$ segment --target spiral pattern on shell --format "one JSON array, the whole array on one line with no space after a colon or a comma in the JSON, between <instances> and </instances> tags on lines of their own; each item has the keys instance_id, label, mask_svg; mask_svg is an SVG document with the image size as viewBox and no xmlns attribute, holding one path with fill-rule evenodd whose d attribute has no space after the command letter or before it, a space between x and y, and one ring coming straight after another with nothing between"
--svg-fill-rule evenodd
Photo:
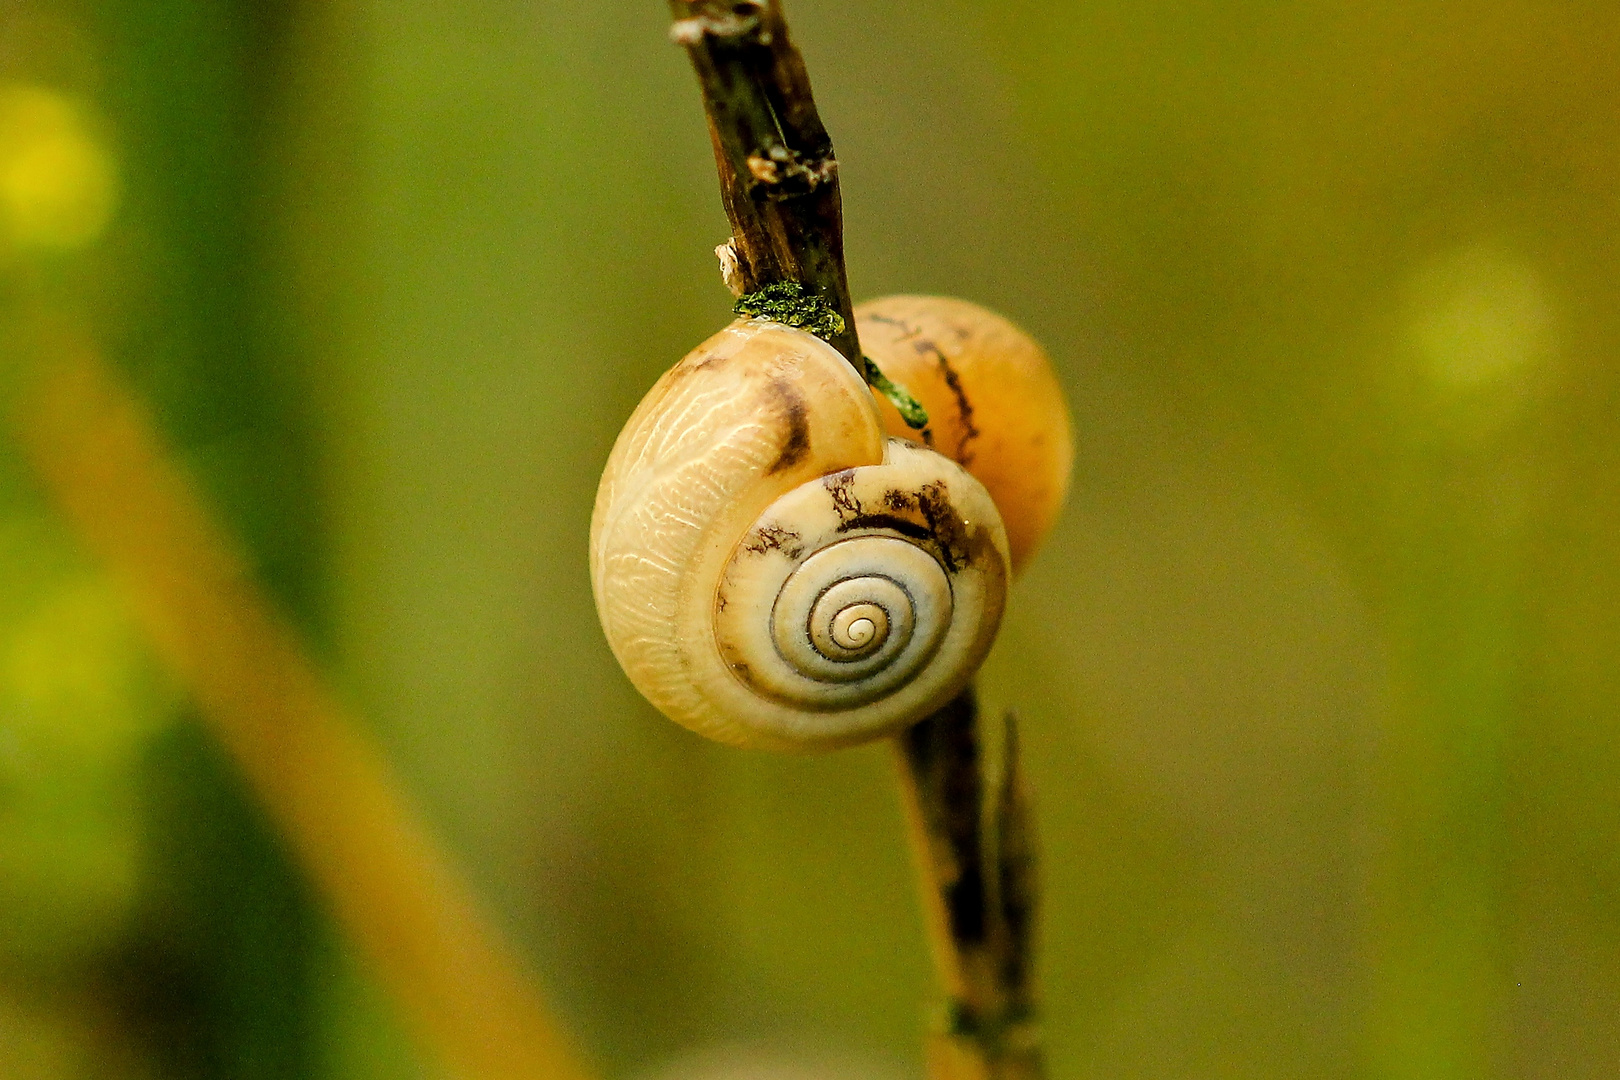
<instances>
[{"instance_id":1,"label":"spiral pattern on shell","mask_svg":"<svg viewBox=\"0 0 1620 1080\"><path fill-rule=\"evenodd\" d=\"M944 703L969 680L994 640L1009 578L1007 540L997 509L984 488L957 464L929 450L885 437L870 391L840 354L814 336L771 322L741 319L694 350L658 381L621 432L601 481L592 524L592 578L599 614L614 653L637 688L670 718L722 742L782 749L824 749L861 742L904 726Z\"/></svg>"}]
</instances>

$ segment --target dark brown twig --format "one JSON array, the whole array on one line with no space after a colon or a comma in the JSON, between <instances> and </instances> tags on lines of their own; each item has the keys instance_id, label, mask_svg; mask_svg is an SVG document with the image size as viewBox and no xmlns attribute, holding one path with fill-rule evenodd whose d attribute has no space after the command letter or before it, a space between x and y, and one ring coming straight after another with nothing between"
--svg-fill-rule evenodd
<instances>
[{"instance_id":1,"label":"dark brown twig","mask_svg":"<svg viewBox=\"0 0 1620 1080\"><path fill-rule=\"evenodd\" d=\"M1017 757L1016 720L1006 716L1002 770L993 791L986 782L986 757L980 737L975 693L970 687L946 706L907 731L898 740L902 781L935 967L947 998L945 1015L930 1047L930 1075L936 1080L1034 1080L1041 1075L1031 968L1036 884L1031 814Z\"/></svg>"},{"instance_id":2,"label":"dark brown twig","mask_svg":"<svg viewBox=\"0 0 1620 1080\"><path fill-rule=\"evenodd\" d=\"M831 141L817 111L803 60L792 43L778 0L672 0L672 39L686 48L699 78L719 175L722 198L733 232L729 246L735 262L734 290L745 294L779 282L797 282L819 294L843 320L844 329L829 340L864 375L844 262L838 168Z\"/></svg>"}]
</instances>

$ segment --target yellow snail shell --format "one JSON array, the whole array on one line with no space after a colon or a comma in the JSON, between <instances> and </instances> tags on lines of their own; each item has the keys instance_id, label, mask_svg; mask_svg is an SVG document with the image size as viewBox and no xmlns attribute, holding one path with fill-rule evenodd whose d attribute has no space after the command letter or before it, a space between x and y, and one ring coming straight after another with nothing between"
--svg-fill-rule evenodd
<instances>
[{"instance_id":1,"label":"yellow snail shell","mask_svg":"<svg viewBox=\"0 0 1620 1080\"><path fill-rule=\"evenodd\" d=\"M1010 321L976 304L948 297L898 295L866 302L855 309L859 339L865 352L891 380L905 387L927 410L930 424L920 432L909 429L889 402L879 404L889 434L925 443L959 463L986 486L1000 511L1007 531L1015 573L1025 565L1056 520L1066 496L1073 457L1069 418L1060 384L1042 347Z\"/></svg>"},{"instance_id":2,"label":"yellow snail shell","mask_svg":"<svg viewBox=\"0 0 1620 1080\"><path fill-rule=\"evenodd\" d=\"M969 681L995 638L1009 575L1008 541L995 505L983 486L947 457L885 436L872 393L841 354L809 333L764 320L740 319L692 351L655 384L622 430L602 477L591 525L591 573L598 610L609 644L633 684L661 711L689 728L722 742L779 749L823 749L859 743L905 726L946 702Z\"/></svg>"}]
</instances>

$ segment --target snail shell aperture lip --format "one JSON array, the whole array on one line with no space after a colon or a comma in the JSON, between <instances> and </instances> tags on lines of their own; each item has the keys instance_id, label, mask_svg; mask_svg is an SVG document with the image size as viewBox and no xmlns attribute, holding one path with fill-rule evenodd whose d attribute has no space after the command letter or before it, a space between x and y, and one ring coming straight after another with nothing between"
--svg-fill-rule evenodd
<instances>
[{"instance_id":1,"label":"snail shell aperture lip","mask_svg":"<svg viewBox=\"0 0 1620 1080\"><path fill-rule=\"evenodd\" d=\"M694 350L654 386L620 435L599 488L592 530L592 577L599 613L616 656L638 689L671 718L720 741L782 749L825 749L864 741L916 721L965 686L995 637L1008 578L1007 540L996 508L981 484L940 454L883 436L872 394L839 353L806 332L759 320L740 320Z\"/></svg>"}]
</instances>

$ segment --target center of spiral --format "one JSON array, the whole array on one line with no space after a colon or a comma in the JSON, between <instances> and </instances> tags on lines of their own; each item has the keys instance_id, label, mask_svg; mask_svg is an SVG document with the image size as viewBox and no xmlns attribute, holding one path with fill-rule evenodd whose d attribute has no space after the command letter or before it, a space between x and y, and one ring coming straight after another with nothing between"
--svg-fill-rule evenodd
<instances>
[{"instance_id":1,"label":"center of spiral","mask_svg":"<svg viewBox=\"0 0 1620 1080\"><path fill-rule=\"evenodd\" d=\"M829 660L842 663L865 659L882 650L891 634L891 616L885 605L859 596L863 591L870 597L870 580L857 579L841 583L824 595L811 611L809 621L811 644L817 653Z\"/></svg>"},{"instance_id":2,"label":"center of spiral","mask_svg":"<svg viewBox=\"0 0 1620 1080\"><path fill-rule=\"evenodd\" d=\"M881 606L869 603L862 603L849 606L839 611L833 618L830 629L830 635L834 643L843 649L860 654L864 654L882 645L888 634L888 614Z\"/></svg>"},{"instance_id":3,"label":"center of spiral","mask_svg":"<svg viewBox=\"0 0 1620 1080\"><path fill-rule=\"evenodd\" d=\"M771 602L769 652L745 656L746 677L757 684L773 672L781 672L773 684L784 699L826 709L870 703L895 690L933 657L939 642L952 625L952 586L935 556L906 540L884 536L860 536L831 543L812 554L787 576ZM754 623L744 620L745 606L733 602L717 609L717 638L739 650L754 640ZM720 626L736 629L720 638Z\"/></svg>"}]
</instances>

